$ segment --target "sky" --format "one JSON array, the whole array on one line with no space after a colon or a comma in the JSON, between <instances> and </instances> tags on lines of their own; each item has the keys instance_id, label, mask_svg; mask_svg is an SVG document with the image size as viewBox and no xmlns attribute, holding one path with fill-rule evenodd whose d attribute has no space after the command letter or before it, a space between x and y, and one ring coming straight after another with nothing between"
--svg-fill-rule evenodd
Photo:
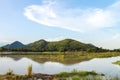
<instances>
[{"instance_id":1,"label":"sky","mask_svg":"<svg viewBox=\"0 0 120 80\"><path fill-rule=\"evenodd\" d=\"M26 44L42 39L44 39L48 41L57 41L68 38L77 40L86 43L90 43L96 46L101 47L108 49L115 49L120 48L120 0L0 0L0 46L10 43L14 41L20 41Z\"/></svg>"}]
</instances>

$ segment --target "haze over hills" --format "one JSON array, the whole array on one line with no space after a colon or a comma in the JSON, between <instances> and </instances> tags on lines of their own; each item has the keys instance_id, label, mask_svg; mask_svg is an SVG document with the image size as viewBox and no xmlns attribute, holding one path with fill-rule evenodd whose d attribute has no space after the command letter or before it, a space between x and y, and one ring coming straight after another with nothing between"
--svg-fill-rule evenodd
<instances>
[{"instance_id":1,"label":"haze over hills","mask_svg":"<svg viewBox=\"0 0 120 80\"><path fill-rule=\"evenodd\" d=\"M42 39L37 41L36 41L27 45L25 45L22 43L18 41L16 41L11 44L9 44L5 46L3 46L3 48L8 49L15 50L15 52L17 48L18 51L38 51L42 52L47 51L58 51L62 52L67 51L94 51L94 52L98 51L102 51L105 49L99 48L91 44L88 44L84 43L71 39L63 39L65 40L50 42Z\"/></svg>"}]
</instances>

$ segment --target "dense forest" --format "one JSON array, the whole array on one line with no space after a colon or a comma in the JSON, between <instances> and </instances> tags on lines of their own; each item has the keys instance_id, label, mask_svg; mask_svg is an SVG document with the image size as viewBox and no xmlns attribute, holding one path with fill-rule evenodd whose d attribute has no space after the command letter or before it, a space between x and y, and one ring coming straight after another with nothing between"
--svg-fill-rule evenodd
<instances>
[{"instance_id":1,"label":"dense forest","mask_svg":"<svg viewBox=\"0 0 120 80\"><path fill-rule=\"evenodd\" d=\"M87 44L71 39L65 39L60 41L50 42L46 41L42 39L37 41L36 41L27 45L25 45L18 41L16 41L11 44L6 45L1 47L0 50L1 51L22 51L26 52L30 51L35 52L64 52L68 51L66 52L70 51L75 52L81 51L86 52L105 52L110 51L112 50L104 49L100 48L95 46L91 44ZM115 49L117 50L113 50L115 51L119 51L119 49Z\"/></svg>"}]
</instances>

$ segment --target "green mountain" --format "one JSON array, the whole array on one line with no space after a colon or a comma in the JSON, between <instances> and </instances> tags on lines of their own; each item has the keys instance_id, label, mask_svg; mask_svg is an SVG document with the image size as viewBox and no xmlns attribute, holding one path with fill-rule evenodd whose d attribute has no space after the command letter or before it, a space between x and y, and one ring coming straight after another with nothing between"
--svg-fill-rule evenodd
<instances>
[{"instance_id":1,"label":"green mountain","mask_svg":"<svg viewBox=\"0 0 120 80\"><path fill-rule=\"evenodd\" d=\"M60 52L69 51L95 51L101 49L91 44L87 44L71 39L67 39L59 41L53 42L49 42L42 39L43 40L36 41L27 45L26 48L26 49L34 51L62 51Z\"/></svg>"},{"instance_id":2,"label":"green mountain","mask_svg":"<svg viewBox=\"0 0 120 80\"><path fill-rule=\"evenodd\" d=\"M22 43L18 41L16 41L12 43L7 45L3 46L3 48L14 49L24 47L26 46Z\"/></svg>"},{"instance_id":3,"label":"green mountain","mask_svg":"<svg viewBox=\"0 0 120 80\"><path fill-rule=\"evenodd\" d=\"M48 52L46 51L51 52L61 52L72 51L74 52L79 51L94 52L102 52L107 50L100 48L99 48L91 44L88 44L84 43L71 39L66 39L59 41L49 42L42 39L37 41L36 41L27 45L25 45L18 41L16 41L11 44L9 44L0 48L0 51L31 51Z\"/></svg>"},{"instance_id":4,"label":"green mountain","mask_svg":"<svg viewBox=\"0 0 120 80\"><path fill-rule=\"evenodd\" d=\"M45 51L46 47L46 46L48 43L48 42L42 39L38 41L36 41L27 45L26 47L28 50L37 51Z\"/></svg>"}]
</instances>

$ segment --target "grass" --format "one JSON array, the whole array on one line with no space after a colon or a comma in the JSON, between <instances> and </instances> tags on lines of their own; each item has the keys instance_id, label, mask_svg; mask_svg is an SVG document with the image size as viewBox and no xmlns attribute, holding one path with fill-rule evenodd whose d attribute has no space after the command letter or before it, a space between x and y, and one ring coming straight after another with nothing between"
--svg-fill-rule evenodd
<instances>
[{"instance_id":1,"label":"grass","mask_svg":"<svg viewBox=\"0 0 120 80\"><path fill-rule=\"evenodd\" d=\"M0 75L0 80L28 80L30 78L26 75L21 75L13 74L11 75Z\"/></svg>"},{"instance_id":2,"label":"grass","mask_svg":"<svg viewBox=\"0 0 120 80\"><path fill-rule=\"evenodd\" d=\"M89 71L73 71L71 72L62 72L56 75L58 77L65 77L76 76L77 75L82 77L83 76L93 75L97 75L99 74L93 71L87 72ZM100 74L103 75L105 74Z\"/></svg>"},{"instance_id":3,"label":"grass","mask_svg":"<svg viewBox=\"0 0 120 80\"><path fill-rule=\"evenodd\" d=\"M93 71L80 71L72 70L74 71L67 73L69 72L64 72L57 74L54 78L54 80L120 80L120 78L116 77L117 76L113 77L105 76L104 74L100 74Z\"/></svg>"},{"instance_id":4,"label":"grass","mask_svg":"<svg viewBox=\"0 0 120 80\"><path fill-rule=\"evenodd\" d=\"M80 71L72 70L74 71L67 73L69 72L64 72L57 74L57 77L56 75L55 80L120 80L120 78L116 76L114 77L105 76L104 74L100 74L93 71Z\"/></svg>"},{"instance_id":5,"label":"grass","mask_svg":"<svg viewBox=\"0 0 120 80\"><path fill-rule=\"evenodd\" d=\"M71 72L62 72L58 74L52 75L54 76L53 79L49 79L47 78L43 80L120 80L120 78L116 77L118 76L113 77L109 77L104 75L105 74L100 74L93 71L80 71L74 70ZM36 78L41 79L40 78L41 76L42 75L40 74L41 75L37 74L33 75L35 74L30 75L32 76L24 75L10 74L8 74L10 75L6 74L4 75L0 75L0 80L37 80L33 78L35 78L35 76L36 75L39 75L40 77L38 78L37 76ZM49 74L48 76L50 76Z\"/></svg>"}]
</instances>

